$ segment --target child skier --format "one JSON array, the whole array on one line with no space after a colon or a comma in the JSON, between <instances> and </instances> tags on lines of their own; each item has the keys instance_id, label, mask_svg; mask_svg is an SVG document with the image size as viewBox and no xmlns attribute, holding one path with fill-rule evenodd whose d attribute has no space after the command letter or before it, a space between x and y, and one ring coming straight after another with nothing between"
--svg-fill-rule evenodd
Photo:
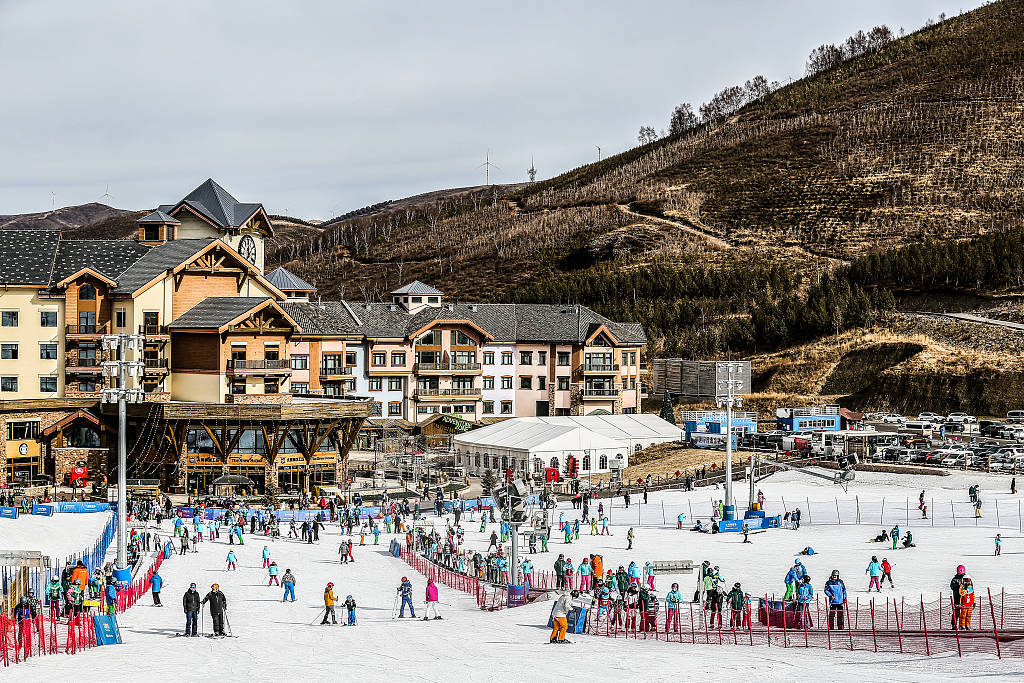
<instances>
[{"instance_id":1,"label":"child skier","mask_svg":"<svg viewBox=\"0 0 1024 683\"><path fill-rule=\"evenodd\" d=\"M1001 555L1001 549L1002 541L1001 534L997 533L995 540L995 546L994 555L997 556Z\"/></svg>"},{"instance_id":2,"label":"child skier","mask_svg":"<svg viewBox=\"0 0 1024 683\"><path fill-rule=\"evenodd\" d=\"M883 569L876 556L872 556L872 559L865 571L870 577L869 585L867 589L869 593L873 586L879 592L881 592L880 579L883 573Z\"/></svg>"},{"instance_id":3,"label":"child skier","mask_svg":"<svg viewBox=\"0 0 1024 683\"><path fill-rule=\"evenodd\" d=\"M264 546L262 553L263 561L263 567L267 569L270 565L270 552L268 546Z\"/></svg>"},{"instance_id":4,"label":"child skier","mask_svg":"<svg viewBox=\"0 0 1024 683\"><path fill-rule=\"evenodd\" d=\"M272 585L280 585L278 579L279 568L276 562L271 562L268 568L268 587Z\"/></svg>"},{"instance_id":5,"label":"child skier","mask_svg":"<svg viewBox=\"0 0 1024 683\"><path fill-rule=\"evenodd\" d=\"M959 627L965 630L969 630L971 626L971 619L974 605L975 593L972 581L969 577L965 576L962 581L959 591L960 595L960 616Z\"/></svg>"},{"instance_id":6,"label":"child skier","mask_svg":"<svg viewBox=\"0 0 1024 683\"><path fill-rule=\"evenodd\" d=\"M401 596L401 607L397 618L404 618L404 611L407 604L412 618L415 618L415 612L412 600L412 585L408 578L403 576L400 587L399 586L398 591Z\"/></svg>"},{"instance_id":7,"label":"child skier","mask_svg":"<svg viewBox=\"0 0 1024 683\"><path fill-rule=\"evenodd\" d=\"M237 571L237 557L233 549L229 549L226 559L227 567L227 571L233 570Z\"/></svg>"},{"instance_id":8,"label":"child skier","mask_svg":"<svg viewBox=\"0 0 1024 683\"><path fill-rule=\"evenodd\" d=\"M672 589L666 596L666 614L665 631L668 632L671 624L675 631L679 631L679 609L682 602L682 596L679 590L678 583L672 583Z\"/></svg>"},{"instance_id":9,"label":"child skier","mask_svg":"<svg viewBox=\"0 0 1024 683\"><path fill-rule=\"evenodd\" d=\"M352 595L348 595L344 603L347 610L347 625L352 626L356 625L356 617L355 610L357 605Z\"/></svg>"},{"instance_id":10,"label":"child skier","mask_svg":"<svg viewBox=\"0 0 1024 683\"><path fill-rule=\"evenodd\" d=\"M894 588L893 581L891 576L891 572L892 568L890 563L888 562L887 558L883 558L881 565L883 571L881 579L879 584L884 584L885 580L888 579L890 584L890 588Z\"/></svg>"}]
</instances>

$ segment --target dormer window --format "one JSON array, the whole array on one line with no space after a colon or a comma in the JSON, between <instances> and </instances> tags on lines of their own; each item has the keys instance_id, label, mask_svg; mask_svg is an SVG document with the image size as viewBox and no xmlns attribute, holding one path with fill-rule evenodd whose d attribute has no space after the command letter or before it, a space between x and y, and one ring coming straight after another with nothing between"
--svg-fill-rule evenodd
<instances>
[{"instance_id":1,"label":"dormer window","mask_svg":"<svg viewBox=\"0 0 1024 683\"><path fill-rule=\"evenodd\" d=\"M79 288L78 297L80 301L96 301L96 289L90 284L86 283Z\"/></svg>"},{"instance_id":2,"label":"dormer window","mask_svg":"<svg viewBox=\"0 0 1024 683\"><path fill-rule=\"evenodd\" d=\"M432 297L428 297L428 303L432 304L436 304L439 303L439 297L435 296L430 296Z\"/></svg>"},{"instance_id":3,"label":"dormer window","mask_svg":"<svg viewBox=\"0 0 1024 683\"><path fill-rule=\"evenodd\" d=\"M161 241L160 232L160 225L146 225L144 228L144 241Z\"/></svg>"}]
</instances>

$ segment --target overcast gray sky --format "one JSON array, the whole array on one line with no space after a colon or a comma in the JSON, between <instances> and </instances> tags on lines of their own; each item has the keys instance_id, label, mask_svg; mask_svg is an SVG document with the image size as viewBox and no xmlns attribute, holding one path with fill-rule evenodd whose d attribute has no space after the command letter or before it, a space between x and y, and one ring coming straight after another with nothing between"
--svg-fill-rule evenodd
<instances>
[{"instance_id":1,"label":"overcast gray sky","mask_svg":"<svg viewBox=\"0 0 1024 683\"><path fill-rule=\"evenodd\" d=\"M402 2L282 1L0 0L0 215L50 209L52 191L58 206L101 200L108 186L115 206L138 209L175 201L207 177L214 177L242 201L262 201L271 212L319 219L383 200L441 188L483 183L483 157L490 148L493 182L523 182L532 157L542 178L596 159L598 144L606 156L634 145L639 125L665 128L672 107L683 100L698 105L719 89L761 73L771 81L799 76L810 49L880 23L913 31L929 19L978 7L978 0L810 0L624 1Z\"/></svg>"}]
</instances>

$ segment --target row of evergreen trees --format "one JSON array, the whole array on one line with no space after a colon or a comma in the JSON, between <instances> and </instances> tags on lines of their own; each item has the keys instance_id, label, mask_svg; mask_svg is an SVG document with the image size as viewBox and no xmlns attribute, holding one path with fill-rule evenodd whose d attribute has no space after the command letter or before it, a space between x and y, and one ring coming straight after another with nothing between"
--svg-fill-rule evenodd
<instances>
[{"instance_id":1,"label":"row of evergreen trees","mask_svg":"<svg viewBox=\"0 0 1024 683\"><path fill-rule=\"evenodd\" d=\"M660 344L659 353L699 358L717 356L725 352L757 352L782 348L867 324L873 312L893 309L896 301L893 291L951 289L979 291L1024 285L1024 229L1014 229L966 240L923 243L874 252L821 277L819 282L805 283L801 275L780 264L736 264L722 267L653 265L618 271L610 264L557 275L515 290L506 297L508 301L581 303L614 320L642 322L649 337Z\"/></svg>"}]
</instances>

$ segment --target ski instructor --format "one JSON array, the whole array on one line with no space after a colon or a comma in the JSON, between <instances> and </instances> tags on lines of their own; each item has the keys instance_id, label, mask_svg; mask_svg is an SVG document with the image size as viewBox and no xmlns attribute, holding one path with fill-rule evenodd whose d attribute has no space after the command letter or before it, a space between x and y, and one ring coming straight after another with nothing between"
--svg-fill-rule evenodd
<instances>
[{"instance_id":1,"label":"ski instructor","mask_svg":"<svg viewBox=\"0 0 1024 683\"><path fill-rule=\"evenodd\" d=\"M188 637L197 637L197 630L198 614L200 607L200 598L196 589L196 584L192 582L187 592L183 596L183 608L186 615L186 625L184 635Z\"/></svg>"},{"instance_id":2,"label":"ski instructor","mask_svg":"<svg viewBox=\"0 0 1024 683\"><path fill-rule=\"evenodd\" d=\"M212 584L210 592L203 598L202 603L204 606L208 601L210 605L210 610L213 626L213 635L218 636L223 636L227 635L224 630L224 615L226 611L227 604L226 597L219 589L219 584Z\"/></svg>"}]
</instances>

